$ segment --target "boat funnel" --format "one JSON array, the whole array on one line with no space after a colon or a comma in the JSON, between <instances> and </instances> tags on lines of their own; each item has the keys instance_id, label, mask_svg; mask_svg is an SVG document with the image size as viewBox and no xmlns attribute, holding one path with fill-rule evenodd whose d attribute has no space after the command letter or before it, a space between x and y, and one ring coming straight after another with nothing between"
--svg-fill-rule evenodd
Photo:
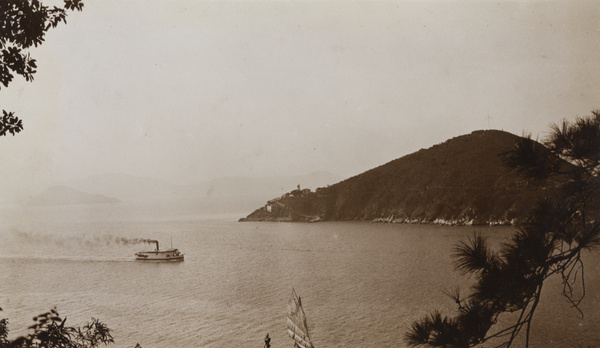
<instances>
[{"instance_id":1,"label":"boat funnel","mask_svg":"<svg viewBox=\"0 0 600 348\"><path fill-rule=\"evenodd\" d=\"M156 251L159 251L159 242L156 240L150 240L152 241L148 241L156 244Z\"/></svg>"}]
</instances>

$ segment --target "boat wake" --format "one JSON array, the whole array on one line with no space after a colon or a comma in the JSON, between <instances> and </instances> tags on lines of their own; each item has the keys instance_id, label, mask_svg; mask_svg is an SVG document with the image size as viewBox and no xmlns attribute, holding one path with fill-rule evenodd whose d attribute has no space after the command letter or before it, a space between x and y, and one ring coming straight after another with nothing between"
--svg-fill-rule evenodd
<instances>
[{"instance_id":1,"label":"boat wake","mask_svg":"<svg viewBox=\"0 0 600 348\"><path fill-rule=\"evenodd\" d=\"M49 261L72 262L133 262L136 260L132 258L119 257L115 257L75 256L50 256L28 255L20 255L0 255L0 260L5 260L6 262L15 261Z\"/></svg>"}]
</instances>

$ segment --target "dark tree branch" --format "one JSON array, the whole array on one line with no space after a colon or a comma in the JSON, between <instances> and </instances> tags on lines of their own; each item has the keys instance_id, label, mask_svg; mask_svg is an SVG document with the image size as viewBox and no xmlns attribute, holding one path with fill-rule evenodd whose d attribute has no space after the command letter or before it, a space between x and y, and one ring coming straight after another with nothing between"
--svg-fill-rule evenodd
<instances>
[{"instance_id":1,"label":"dark tree branch","mask_svg":"<svg viewBox=\"0 0 600 348\"><path fill-rule=\"evenodd\" d=\"M543 145L526 136L516 144L514 150L502 154L506 166L539 183L545 182L548 195L531 210L527 220L518 225L511 239L502 245L499 253L490 250L484 237L477 234L458 244L454 250L455 268L464 275L475 276L475 281L466 300L461 301L458 290L448 295L458 304L458 314L454 317L442 317L438 311L414 324L406 341L412 346L448 347L471 346L492 340L503 339L497 347L510 347L525 328L525 346L529 346L531 339L531 326L541 298L541 292L545 280L553 276L560 276L563 285L562 294L583 318L583 313L579 307L585 296L584 265L580 255L583 250L597 250L600 246L600 223L598 215L600 204L600 111L593 111L592 116L551 126L551 136ZM501 314L520 312L514 324L494 333L487 333ZM473 325L476 320L483 325Z\"/></svg>"},{"instance_id":2,"label":"dark tree branch","mask_svg":"<svg viewBox=\"0 0 600 348\"><path fill-rule=\"evenodd\" d=\"M54 6L50 8L38 0L1 0L0 5L0 41L0 89L8 87L15 75L19 75L29 82L34 80L34 75L37 71L36 60L31 57L28 51L29 47L41 45L44 41L44 36L49 29L56 27L61 21L66 24L67 10L83 10L83 0L64 0L64 8ZM23 125L20 119L15 116L13 112L4 111L4 116L0 120L0 136L5 136L9 133L13 135L22 131Z\"/></svg>"}]
</instances>

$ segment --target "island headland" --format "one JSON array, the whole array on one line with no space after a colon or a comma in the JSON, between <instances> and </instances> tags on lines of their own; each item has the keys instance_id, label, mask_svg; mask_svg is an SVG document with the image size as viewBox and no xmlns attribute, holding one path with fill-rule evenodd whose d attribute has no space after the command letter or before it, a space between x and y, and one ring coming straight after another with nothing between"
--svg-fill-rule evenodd
<instances>
[{"instance_id":1,"label":"island headland","mask_svg":"<svg viewBox=\"0 0 600 348\"><path fill-rule=\"evenodd\" d=\"M523 178L517 173L509 171L503 164L502 154L510 150L520 137L501 130L482 130L450 139L442 143L402 157L335 184L313 190L299 187L279 197L275 197L240 221L282 221L291 222L346 221L353 220L379 222L408 223L426 223L450 225L498 225L513 224L526 217L529 208L546 188Z\"/></svg>"}]
</instances>

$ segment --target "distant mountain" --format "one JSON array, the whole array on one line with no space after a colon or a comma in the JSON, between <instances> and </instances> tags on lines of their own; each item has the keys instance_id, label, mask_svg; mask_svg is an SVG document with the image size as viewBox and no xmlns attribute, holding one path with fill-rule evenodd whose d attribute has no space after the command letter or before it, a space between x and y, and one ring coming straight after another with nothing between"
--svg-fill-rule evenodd
<instances>
[{"instance_id":1,"label":"distant mountain","mask_svg":"<svg viewBox=\"0 0 600 348\"><path fill-rule=\"evenodd\" d=\"M500 154L512 148L519 137L503 131L487 130L457 137L435 146L403 157L338 183L311 193L296 191L272 200L242 220L284 221L337 220L354 220L443 223L505 223L522 218L527 214L528 208L544 188L531 185L521 177L508 171L502 164Z\"/></svg>"},{"instance_id":2,"label":"distant mountain","mask_svg":"<svg viewBox=\"0 0 600 348\"><path fill-rule=\"evenodd\" d=\"M184 191L180 186L154 178L133 176L120 173L108 174L96 175L80 179L67 182L65 185L82 191L95 193L115 197L123 201L143 201L162 200L170 198Z\"/></svg>"},{"instance_id":3,"label":"distant mountain","mask_svg":"<svg viewBox=\"0 0 600 348\"><path fill-rule=\"evenodd\" d=\"M237 212L250 210L273 196L278 196L295 188L299 185L304 188L316 188L339 182L342 177L326 172L316 172L310 174L297 176L257 178L245 177L230 177L218 179L191 185L179 185L152 178L134 176L123 174L113 174L97 175L66 183L64 185L86 192L91 192L117 198L125 202L158 202L162 204L172 202L188 202L196 205L201 209L205 211Z\"/></svg>"},{"instance_id":4,"label":"distant mountain","mask_svg":"<svg viewBox=\"0 0 600 348\"><path fill-rule=\"evenodd\" d=\"M218 198L240 198L261 197L263 201L276 195L281 195L294 189L299 185L303 188L312 188L323 187L340 181L342 177L326 172L315 172L310 174L304 175L284 177L270 177L260 178L238 177L230 177L213 180L195 185L190 185L186 187L187 192L192 194L196 197L204 197L205 199Z\"/></svg>"},{"instance_id":5,"label":"distant mountain","mask_svg":"<svg viewBox=\"0 0 600 348\"><path fill-rule=\"evenodd\" d=\"M40 206L63 205L96 204L116 203L120 202L118 199L101 195L85 193L75 189L63 186L55 186L46 190L40 194L33 197L28 200L25 205L30 206Z\"/></svg>"}]
</instances>

